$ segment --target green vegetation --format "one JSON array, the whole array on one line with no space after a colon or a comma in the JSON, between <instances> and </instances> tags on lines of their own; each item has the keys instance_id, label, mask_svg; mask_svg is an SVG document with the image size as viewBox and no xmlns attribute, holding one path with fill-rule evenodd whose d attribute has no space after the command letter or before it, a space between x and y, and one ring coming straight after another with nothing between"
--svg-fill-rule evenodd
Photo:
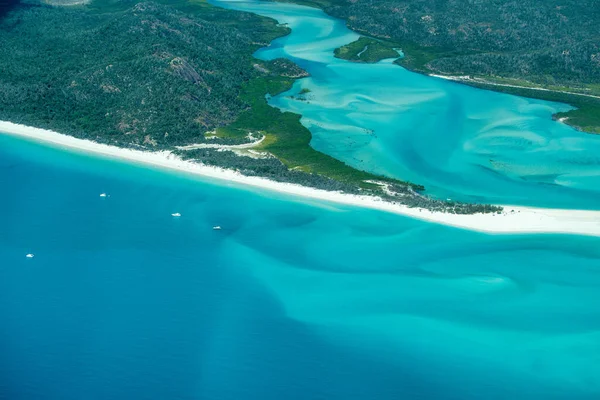
<instances>
[{"instance_id":1,"label":"green vegetation","mask_svg":"<svg viewBox=\"0 0 600 400\"><path fill-rule=\"evenodd\" d=\"M574 101L570 104L579 104L577 109L567 112L557 113L554 117L558 119L565 118L564 122L569 125L581 131L591 133L600 134L600 101L597 101L593 104ZM560 101L566 101L565 99Z\"/></svg>"},{"instance_id":2,"label":"green vegetation","mask_svg":"<svg viewBox=\"0 0 600 400\"><path fill-rule=\"evenodd\" d=\"M0 68L3 72L0 78L0 118L58 131L106 143L160 148L203 141L204 132L234 121L248 105L239 98L242 85L252 79L266 74L251 66L255 63L252 52L289 31L271 20L254 15L220 10L203 3L169 2L170 6L154 3L140 3L124 0L97 0L89 6L55 7L31 2L29 7L17 7L0 22Z\"/></svg>"},{"instance_id":3,"label":"green vegetation","mask_svg":"<svg viewBox=\"0 0 600 400\"><path fill-rule=\"evenodd\" d=\"M372 63L389 58L399 58L399 53L394 49L399 47L396 44L386 41L361 36L358 40L335 50L335 57L352 61Z\"/></svg>"},{"instance_id":4,"label":"green vegetation","mask_svg":"<svg viewBox=\"0 0 600 400\"><path fill-rule=\"evenodd\" d=\"M428 68L428 64L433 61L440 58L474 54L474 51L461 51L429 46L422 46L414 42L407 41L397 42L364 36L361 36L358 40L342 47L335 49L334 53L336 57L356 62L362 62L373 63L388 58L397 58L395 63L416 72L427 73L432 72Z\"/></svg>"},{"instance_id":5,"label":"green vegetation","mask_svg":"<svg viewBox=\"0 0 600 400\"><path fill-rule=\"evenodd\" d=\"M323 8L329 14L346 20L350 28L365 35L402 44L406 53L410 53L408 46L415 48L429 55L426 67L432 72L461 75L501 76L527 79L534 82L550 84L561 83L571 85L582 83L600 83L600 39L597 28L600 18L600 10L596 0L502 0L488 1L454 0L437 1L425 0L299 0L300 3Z\"/></svg>"},{"instance_id":6,"label":"green vegetation","mask_svg":"<svg viewBox=\"0 0 600 400\"><path fill-rule=\"evenodd\" d=\"M373 63L388 58L397 58L396 63L404 67L413 71L425 73L431 72L427 66L430 62L439 58L473 54L473 51L461 51L428 46L422 46L410 41L396 42L386 40L361 36L358 40L349 44L339 48L334 51L336 57L356 62L362 62ZM398 53L400 49L402 56Z\"/></svg>"},{"instance_id":7,"label":"green vegetation","mask_svg":"<svg viewBox=\"0 0 600 400\"><path fill-rule=\"evenodd\" d=\"M313 174L326 176L343 183L367 189L374 189L378 186L365 182L367 180L375 180L393 183L401 183L399 181L379 176L355 169L334 158L319 152L310 147L311 133L300 122L300 115L288 112L283 112L268 105L263 93L275 95L289 89L293 83L292 79L280 77L254 79L244 86L241 99L250 104L250 108L241 114L238 120L226 127L216 130L222 135L225 131L228 136L237 136L245 137L249 131L260 132L267 136L259 148L267 151L275 156L289 168ZM416 189L424 189L418 185L411 185Z\"/></svg>"},{"instance_id":8,"label":"green vegetation","mask_svg":"<svg viewBox=\"0 0 600 400\"><path fill-rule=\"evenodd\" d=\"M396 46L403 51L403 56L394 62L412 71L428 74L432 72L429 67L430 63L438 59L456 57L468 55L477 53L475 51L463 50L456 50L432 46L423 46L414 42L404 41Z\"/></svg>"}]
</instances>

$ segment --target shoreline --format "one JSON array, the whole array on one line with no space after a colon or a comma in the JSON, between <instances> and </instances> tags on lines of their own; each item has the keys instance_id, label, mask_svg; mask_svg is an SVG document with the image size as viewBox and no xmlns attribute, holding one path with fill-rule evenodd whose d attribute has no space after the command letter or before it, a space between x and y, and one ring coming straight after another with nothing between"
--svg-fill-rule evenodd
<instances>
[{"instance_id":1,"label":"shoreline","mask_svg":"<svg viewBox=\"0 0 600 400\"><path fill-rule=\"evenodd\" d=\"M376 197L347 194L322 190L289 183L282 183L258 177L249 177L232 170L208 166L182 159L168 151L155 152L136 150L92 142L48 130L21 125L5 121L0 121L0 133L27 139L61 148L117 158L123 160L192 174L198 176L236 183L275 192L317 200L357 207L373 209L454 227L488 233L505 234L538 233L573 234L592 236L600 236L600 211L537 208L520 206L501 205L505 210L500 214L472 214L464 215L436 212L388 202Z\"/></svg>"},{"instance_id":2,"label":"shoreline","mask_svg":"<svg viewBox=\"0 0 600 400\"><path fill-rule=\"evenodd\" d=\"M507 84L499 83L488 81L482 79L480 80L467 76L440 75L438 74L428 73L427 76L438 78L455 82L469 84L469 83L486 85L502 87L517 88L518 89L533 90L549 92L579 96L600 99L600 96L582 93L566 91L555 90L542 87L531 87Z\"/></svg>"}]
</instances>

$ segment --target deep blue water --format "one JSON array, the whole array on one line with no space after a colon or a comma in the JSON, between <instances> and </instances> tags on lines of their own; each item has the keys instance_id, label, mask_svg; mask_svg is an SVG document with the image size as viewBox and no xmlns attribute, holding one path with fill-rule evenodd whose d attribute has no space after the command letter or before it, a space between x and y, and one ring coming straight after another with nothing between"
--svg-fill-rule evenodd
<instances>
[{"instance_id":1,"label":"deep blue water","mask_svg":"<svg viewBox=\"0 0 600 400\"><path fill-rule=\"evenodd\" d=\"M600 390L600 238L556 235L489 235L428 223L381 212L302 199L51 148L0 134L0 399L21 400L139 399L384 400L413 399L599 399ZM307 10L287 4L286 15Z\"/></svg>"}]
</instances>

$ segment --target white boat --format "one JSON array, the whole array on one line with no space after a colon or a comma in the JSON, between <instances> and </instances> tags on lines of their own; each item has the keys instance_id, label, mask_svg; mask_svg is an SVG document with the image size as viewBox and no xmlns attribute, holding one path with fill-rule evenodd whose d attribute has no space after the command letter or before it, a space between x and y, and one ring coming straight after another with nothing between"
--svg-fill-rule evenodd
<instances>
[{"instance_id":1,"label":"white boat","mask_svg":"<svg viewBox=\"0 0 600 400\"><path fill-rule=\"evenodd\" d=\"M181 214L179 213L172 213L171 215L174 217L181 217Z\"/></svg>"},{"instance_id":2,"label":"white boat","mask_svg":"<svg viewBox=\"0 0 600 400\"><path fill-rule=\"evenodd\" d=\"M26 255L27 258L34 258L34 254L29 253L29 254Z\"/></svg>"},{"instance_id":3,"label":"white boat","mask_svg":"<svg viewBox=\"0 0 600 400\"><path fill-rule=\"evenodd\" d=\"M222 229L221 226L213 226L213 228L211 229L216 230L221 230Z\"/></svg>"},{"instance_id":4,"label":"white boat","mask_svg":"<svg viewBox=\"0 0 600 400\"><path fill-rule=\"evenodd\" d=\"M100 197L104 197L102 198L107 197L107 194L106 193L102 193L101 192Z\"/></svg>"}]
</instances>

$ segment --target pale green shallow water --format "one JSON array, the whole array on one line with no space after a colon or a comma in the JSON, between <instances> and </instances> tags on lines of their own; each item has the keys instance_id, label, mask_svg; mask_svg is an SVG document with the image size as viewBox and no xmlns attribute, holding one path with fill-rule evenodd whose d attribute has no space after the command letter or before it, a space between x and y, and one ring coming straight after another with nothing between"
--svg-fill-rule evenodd
<instances>
[{"instance_id":1,"label":"pale green shallow water","mask_svg":"<svg viewBox=\"0 0 600 400\"><path fill-rule=\"evenodd\" d=\"M121 162L66 152L0 135L0 361L0 398L21 400L140 399L388 400L409 399L599 399L600 391L600 238L554 235L489 235L441 226L386 213L302 199L130 165ZM297 24L318 21L322 14L294 6L270 4L267 10L295 16ZM319 18L303 20L304 12ZM171 218L172 212L181 212L182 218ZM324 22L319 29L331 31Z\"/></svg>"}]
</instances>

